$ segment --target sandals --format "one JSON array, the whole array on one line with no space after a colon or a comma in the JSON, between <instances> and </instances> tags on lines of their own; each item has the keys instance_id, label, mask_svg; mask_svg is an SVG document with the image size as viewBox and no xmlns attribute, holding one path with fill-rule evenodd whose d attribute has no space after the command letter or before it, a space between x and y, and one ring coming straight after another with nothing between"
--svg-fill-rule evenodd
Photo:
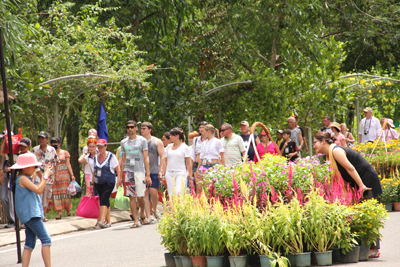
<instances>
[{"instance_id":1,"label":"sandals","mask_svg":"<svg viewBox=\"0 0 400 267\"><path fill-rule=\"evenodd\" d=\"M47 218L43 218L42 220L43 222L47 222L49 220Z\"/></svg>"},{"instance_id":2,"label":"sandals","mask_svg":"<svg viewBox=\"0 0 400 267\"><path fill-rule=\"evenodd\" d=\"M61 215L55 217L56 220L60 220L61 219Z\"/></svg>"},{"instance_id":3,"label":"sandals","mask_svg":"<svg viewBox=\"0 0 400 267\"><path fill-rule=\"evenodd\" d=\"M71 216L71 211L69 211L68 213L67 211L67 216Z\"/></svg>"},{"instance_id":4,"label":"sandals","mask_svg":"<svg viewBox=\"0 0 400 267\"><path fill-rule=\"evenodd\" d=\"M96 225L95 224L94 229L101 229L101 228L97 222Z\"/></svg>"},{"instance_id":5,"label":"sandals","mask_svg":"<svg viewBox=\"0 0 400 267\"><path fill-rule=\"evenodd\" d=\"M369 253L369 258L379 258L380 257L380 253L378 250L375 254Z\"/></svg>"},{"instance_id":6,"label":"sandals","mask_svg":"<svg viewBox=\"0 0 400 267\"><path fill-rule=\"evenodd\" d=\"M134 223L130 228L139 228L139 224Z\"/></svg>"},{"instance_id":7,"label":"sandals","mask_svg":"<svg viewBox=\"0 0 400 267\"><path fill-rule=\"evenodd\" d=\"M142 225L146 225L150 224L150 221L144 217L145 218L141 218L140 221L140 222Z\"/></svg>"}]
</instances>

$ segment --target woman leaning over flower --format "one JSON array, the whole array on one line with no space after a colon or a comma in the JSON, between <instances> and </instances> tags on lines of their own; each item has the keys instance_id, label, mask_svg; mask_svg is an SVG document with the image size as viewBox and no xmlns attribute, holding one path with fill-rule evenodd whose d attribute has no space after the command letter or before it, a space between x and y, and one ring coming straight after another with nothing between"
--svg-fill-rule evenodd
<instances>
[{"instance_id":1,"label":"woman leaning over flower","mask_svg":"<svg viewBox=\"0 0 400 267\"><path fill-rule=\"evenodd\" d=\"M314 147L316 154L321 153L326 155L331 164L332 169L338 174L336 177L340 177L352 187L361 192L361 197L365 200L378 197L382 192L382 187L377 173L369 163L356 151L347 147L339 146L334 143L329 133L319 132L314 137ZM371 246L370 251L370 257L377 258L381 255L379 251L380 245L379 240L377 240L375 245Z\"/></svg>"}]
</instances>

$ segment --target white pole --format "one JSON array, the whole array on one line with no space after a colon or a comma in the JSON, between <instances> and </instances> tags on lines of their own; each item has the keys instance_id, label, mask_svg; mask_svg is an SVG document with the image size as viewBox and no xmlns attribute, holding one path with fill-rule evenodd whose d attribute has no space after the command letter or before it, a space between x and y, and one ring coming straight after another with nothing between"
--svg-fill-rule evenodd
<instances>
[{"instance_id":1,"label":"white pole","mask_svg":"<svg viewBox=\"0 0 400 267\"><path fill-rule=\"evenodd\" d=\"M311 128L308 128L308 132L309 148L309 156L312 157L313 141L312 137Z\"/></svg>"},{"instance_id":2,"label":"white pole","mask_svg":"<svg viewBox=\"0 0 400 267\"><path fill-rule=\"evenodd\" d=\"M357 141L359 144L361 141L362 140L358 140L359 138L359 127L360 121L359 106L359 99L357 96L356 101L356 122L357 126L356 124L357 133L356 131Z\"/></svg>"}]
</instances>

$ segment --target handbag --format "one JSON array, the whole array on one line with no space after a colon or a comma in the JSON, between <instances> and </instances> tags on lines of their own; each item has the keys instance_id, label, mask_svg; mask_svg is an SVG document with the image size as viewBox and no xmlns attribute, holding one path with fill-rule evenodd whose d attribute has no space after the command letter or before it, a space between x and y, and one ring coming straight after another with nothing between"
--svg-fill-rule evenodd
<instances>
[{"instance_id":1,"label":"handbag","mask_svg":"<svg viewBox=\"0 0 400 267\"><path fill-rule=\"evenodd\" d=\"M122 186L120 186L117 191L114 207L123 210L129 210L130 208L130 202L129 198L124 196L124 187Z\"/></svg>"},{"instance_id":2,"label":"handbag","mask_svg":"<svg viewBox=\"0 0 400 267\"><path fill-rule=\"evenodd\" d=\"M85 218L98 218L99 216L99 196L85 196L87 195L83 196L77 208L76 215L77 216Z\"/></svg>"},{"instance_id":3,"label":"handbag","mask_svg":"<svg viewBox=\"0 0 400 267\"><path fill-rule=\"evenodd\" d=\"M22 130L20 127L18 130L18 134L16 135L12 135L12 145L13 153L15 153L15 155L18 151L18 147L19 143L22 138ZM9 152L9 146L10 148L8 141L8 135L5 135L5 144L4 151L7 155Z\"/></svg>"}]
</instances>

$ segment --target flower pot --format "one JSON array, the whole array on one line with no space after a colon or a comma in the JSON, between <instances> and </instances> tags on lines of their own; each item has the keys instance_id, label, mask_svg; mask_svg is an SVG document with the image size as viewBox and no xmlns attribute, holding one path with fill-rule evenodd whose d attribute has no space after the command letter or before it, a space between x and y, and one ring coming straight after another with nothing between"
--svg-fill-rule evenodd
<instances>
[{"instance_id":1,"label":"flower pot","mask_svg":"<svg viewBox=\"0 0 400 267\"><path fill-rule=\"evenodd\" d=\"M299 253L295 254L296 266L299 267L307 266L311 266L311 252L302 252L304 253Z\"/></svg>"},{"instance_id":2,"label":"flower pot","mask_svg":"<svg viewBox=\"0 0 400 267\"><path fill-rule=\"evenodd\" d=\"M193 267L206 267L207 263L207 258L204 256L192 256L192 261Z\"/></svg>"},{"instance_id":3,"label":"flower pot","mask_svg":"<svg viewBox=\"0 0 400 267\"><path fill-rule=\"evenodd\" d=\"M332 250L329 250L325 252L315 252L316 262L318 266L323 266L332 265Z\"/></svg>"},{"instance_id":4,"label":"flower pot","mask_svg":"<svg viewBox=\"0 0 400 267\"><path fill-rule=\"evenodd\" d=\"M341 260L340 249L336 248L333 248L332 253L332 262L341 262Z\"/></svg>"},{"instance_id":5,"label":"flower pot","mask_svg":"<svg viewBox=\"0 0 400 267\"><path fill-rule=\"evenodd\" d=\"M368 261L369 257L369 253L370 247L369 245L362 245L360 246L359 257L359 261Z\"/></svg>"},{"instance_id":6,"label":"flower pot","mask_svg":"<svg viewBox=\"0 0 400 267\"><path fill-rule=\"evenodd\" d=\"M356 246L351 249L345 254L341 251L340 250L341 257L341 261L344 263L356 263L360 260L359 259L360 246Z\"/></svg>"},{"instance_id":7,"label":"flower pot","mask_svg":"<svg viewBox=\"0 0 400 267\"><path fill-rule=\"evenodd\" d=\"M193 259L189 256L183 256L181 257L182 263L182 267L193 267L192 260Z\"/></svg>"},{"instance_id":8,"label":"flower pot","mask_svg":"<svg viewBox=\"0 0 400 267\"><path fill-rule=\"evenodd\" d=\"M223 267L224 261L224 256L206 256L207 262L208 267Z\"/></svg>"},{"instance_id":9,"label":"flower pot","mask_svg":"<svg viewBox=\"0 0 400 267\"><path fill-rule=\"evenodd\" d=\"M385 203L385 207L387 212L391 212L393 209L393 203Z\"/></svg>"},{"instance_id":10,"label":"flower pot","mask_svg":"<svg viewBox=\"0 0 400 267\"><path fill-rule=\"evenodd\" d=\"M274 260L269 257L270 256L264 255L259 255L260 265L262 267L270 267L271 265L271 261Z\"/></svg>"},{"instance_id":11,"label":"flower pot","mask_svg":"<svg viewBox=\"0 0 400 267\"><path fill-rule=\"evenodd\" d=\"M175 266L178 267L182 267L182 256L173 256L175 262Z\"/></svg>"},{"instance_id":12,"label":"flower pot","mask_svg":"<svg viewBox=\"0 0 400 267\"><path fill-rule=\"evenodd\" d=\"M398 203L393 203L393 210L396 211L400 211L400 202L396 202Z\"/></svg>"},{"instance_id":13,"label":"flower pot","mask_svg":"<svg viewBox=\"0 0 400 267\"><path fill-rule=\"evenodd\" d=\"M174 256L177 254L173 253L164 253L165 260L166 264L166 267L176 267L176 266L174 258Z\"/></svg>"},{"instance_id":14,"label":"flower pot","mask_svg":"<svg viewBox=\"0 0 400 267\"><path fill-rule=\"evenodd\" d=\"M290 265L291 267L296 266L296 261L295 254L293 254L289 252L285 257L287 257L290 263Z\"/></svg>"},{"instance_id":15,"label":"flower pot","mask_svg":"<svg viewBox=\"0 0 400 267\"><path fill-rule=\"evenodd\" d=\"M238 256L229 256L230 267L246 267L246 263L247 255L242 255Z\"/></svg>"}]
</instances>

